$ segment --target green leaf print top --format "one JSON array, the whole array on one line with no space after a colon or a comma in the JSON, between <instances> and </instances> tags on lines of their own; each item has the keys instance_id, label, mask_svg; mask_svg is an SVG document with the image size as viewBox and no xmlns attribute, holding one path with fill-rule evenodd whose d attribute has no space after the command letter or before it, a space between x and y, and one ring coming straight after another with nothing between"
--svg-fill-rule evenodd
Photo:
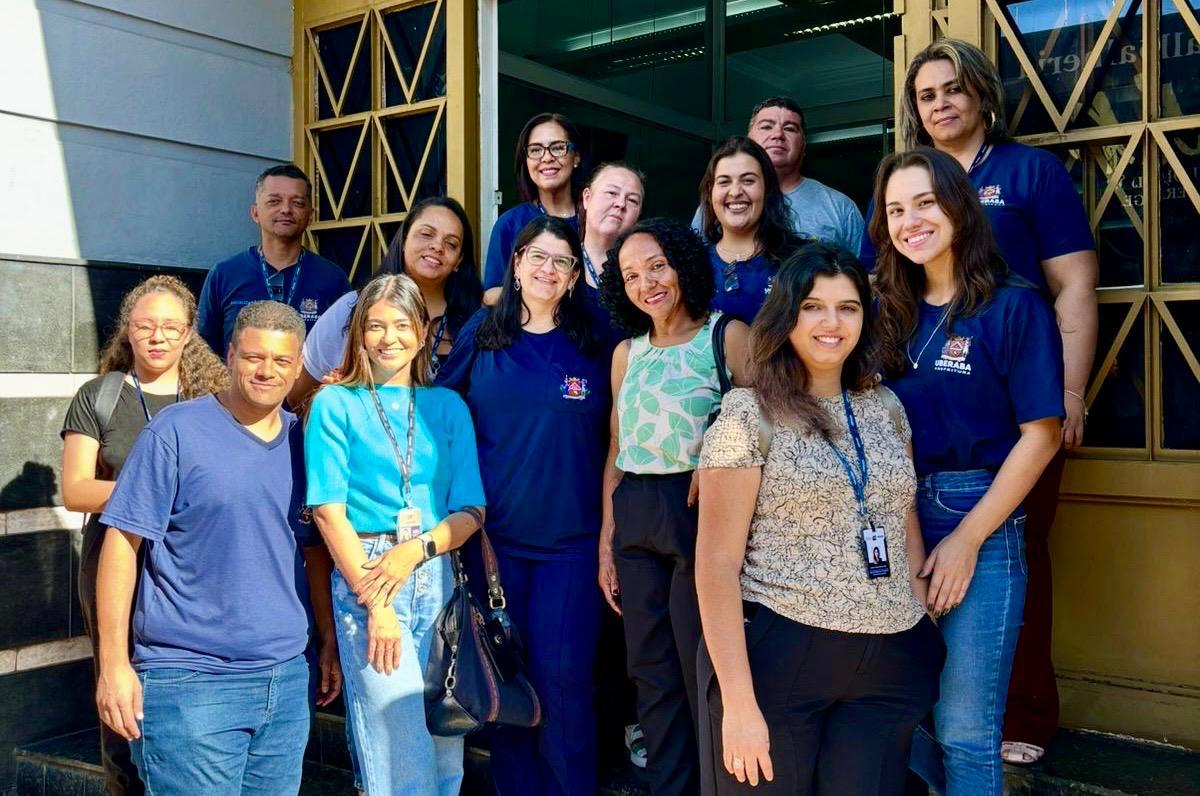
<instances>
[{"instance_id":1,"label":"green leaf print top","mask_svg":"<svg viewBox=\"0 0 1200 796\"><path fill-rule=\"evenodd\" d=\"M697 465L709 416L721 400L720 390L712 344L712 327L721 313L714 311L690 341L667 347L657 347L650 343L648 334L631 339L627 369L617 397L619 449L615 465L624 472L650 474L680 473L693 470Z\"/></svg>"}]
</instances>

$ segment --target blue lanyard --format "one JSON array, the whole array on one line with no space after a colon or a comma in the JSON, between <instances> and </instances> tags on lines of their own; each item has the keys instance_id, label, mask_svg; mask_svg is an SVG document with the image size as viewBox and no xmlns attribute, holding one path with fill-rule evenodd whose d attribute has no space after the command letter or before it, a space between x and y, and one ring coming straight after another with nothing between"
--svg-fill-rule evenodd
<instances>
[{"instance_id":1,"label":"blue lanyard","mask_svg":"<svg viewBox=\"0 0 1200 796\"><path fill-rule=\"evenodd\" d=\"M598 289L600 284L599 281L599 277L596 271L593 263L587 252L586 248L582 248L583 261L588 273Z\"/></svg>"},{"instance_id":2,"label":"blue lanyard","mask_svg":"<svg viewBox=\"0 0 1200 796\"><path fill-rule=\"evenodd\" d=\"M865 522L869 521L869 513L866 502L866 492L869 479L868 463L862 439L847 392L843 389L842 396L849 434L852 440L857 461L857 468L853 467L846 457L828 436L824 438L839 460L853 490L861 517Z\"/></svg>"},{"instance_id":3,"label":"blue lanyard","mask_svg":"<svg viewBox=\"0 0 1200 796\"><path fill-rule=\"evenodd\" d=\"M148 408L141 385L135 370L131 369L130 374L137 392L137 395L147 422L151 421L151 415ZM176 404L179 399L179 386L177 383L177 390L175 398Z\"/></svg>"},{"instance_id":4,"label":"blue lanyard","mask_svg":"<svg viewBox=\"0 0 1200 796\"><path fill-rule=\"evenodd\" d=\"M967 170L967 175L974 171L977 166L984 160L991 149L991 146L985 142L979 149Z\"/></svg>"},{"instance_id":5,"label":"blue lanyard","mask_svg":"<svg viewBox=\"0 0 1200 796\"><path fill-rule=\"evenodd\" d=\"M440 357L438 350L444 338L447 327L447 319L444 313L437 321L433 336L431 350L431 376L435 379L440 368Z\"/></svg>"},{"instance_id":6,"label":"blue lanyard","mask_svg":"<svg viewBox=\"0 0 1200 796\"><path fill-rule=\"evenodd\" d=\"M295 271L291 288L287 296L285 303L292 306L298 285L300 281L301 271L301 264L305 253L303 249L296 263L293 267ZM256 250L259 256L261 266L268 299L271 299L272 294L270 278L270 269L268 264L262 251L262 246L257 246ZM276 273L284 274L284 271L277 270Z\"/></svg>"}]
</instances>

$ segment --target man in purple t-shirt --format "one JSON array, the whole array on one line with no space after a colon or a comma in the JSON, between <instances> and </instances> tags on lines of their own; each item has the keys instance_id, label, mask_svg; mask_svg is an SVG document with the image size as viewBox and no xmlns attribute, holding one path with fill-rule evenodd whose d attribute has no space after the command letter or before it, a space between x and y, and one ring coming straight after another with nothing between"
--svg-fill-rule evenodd
<instances>
[{"instance_id":1,"label":"man in purple t-shirt","mask_svg":"<svg viewBox=\"0 0 1200 796\"><path fill-rule=\"evenodd\" d=\"M168 407L158 413L137 439L100 521L107 529L96 582L100 664L96 697L101 720L128 740L142 780L164 793L208 795L214 792L273 795L298 791L310 720L309 694L318 677L306 654L310 633L309 586L322 639L319 704L333 700L340 686L330 608L330 557L303 511L305 487L300 423L280 406L299 372L305 324L295 310L281 303L265 301L249 304L236 319L228 357L232 386L223 392ZM128 638L138 549L145 545L146 558L132 615L133 639Z\"/></svg>"}]
</instances>

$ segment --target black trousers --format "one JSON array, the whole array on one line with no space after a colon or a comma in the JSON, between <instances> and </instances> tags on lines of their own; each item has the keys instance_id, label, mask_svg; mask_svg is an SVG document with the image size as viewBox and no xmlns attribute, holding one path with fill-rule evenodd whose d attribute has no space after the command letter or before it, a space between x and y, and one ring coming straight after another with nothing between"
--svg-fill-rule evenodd
<instances>
[{"instance_id":1,"label":"black trousers","mask_svg":"<svg viewBox=\"0 0 1200 796\"><path fill-rule=\"evenodd\" d=\"M686 504L691 472L659 476L626 474L614 494L614 558L619 580L627 650L627 670L637 689L638 716L648 749L646 774L653 796L671 796L698 793L699 764L696 740L696 653L700 638L700 623L694 581L694 561L697 509Z\"/></svg>"},{"instance_id":2,"label":"black trousers","mask_svg":"<svg viewBox=\"0 0 1200 796\"><path fill-rule=\"evenodd\" d=\"M720 689L705 647L698 652L698 670L705 700L702 733L702 792L707 796L741 794L803 796L900 796L904 791L913 732L938 699L939 680L946 649L936 625L926 616L910 630L893 634L844 633L796 623L761 605L747 603L747 646L756 698L768 726L774 780L752 788L724 770L722 746L722 705Z\"/></svg>"}]
</instances>

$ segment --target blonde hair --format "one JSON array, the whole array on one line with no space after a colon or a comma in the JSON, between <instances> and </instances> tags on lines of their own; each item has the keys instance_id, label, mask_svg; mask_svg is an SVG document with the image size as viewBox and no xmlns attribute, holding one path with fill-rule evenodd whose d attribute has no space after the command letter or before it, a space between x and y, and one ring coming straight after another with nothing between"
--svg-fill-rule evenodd
<instances>
[{"instance_id":1,"label":"blonde hair","mask_svg":"<svg viewBox=\"0 0 1200 796\"><path fill-rule=\"evenodd\" d=\"M100 354L99 375L114 371L127 372L134 366L134 357L128 337L128 328L132 311L140 299L150 294L164 294L174 297L183 307L190 334L179 361L179 390L181 398L188 399L222 391L230 385L230 379L226 366L195 330L197 304L194 295L182 281L175 276L159 275L147 279L125 294L120 305L116 324Z\"/></svg>"},{"instance_id":2,"label":"blonde hair","mask_svg":"<svg viewBox=\"0 0 1200 796\"><path fill-rule=\"evenodd\" d=\"M398 310L417 326L418 335L424 339L423 345L409 365L411 382L414 387L429 385L432 355L429 337L427 333L430 319L421 291L411 278L402 274L385 274L374 277L360 292L349 325L346 344L340 369L341 377L337 384L345 386L375 386L370 360L363 341L370 308L383 300Z\"/></svg>"},{"instance_id":3,"label":"blonde hair","mask_svg":"<svg viewBox=\"0 0 1200 796\"><path fill-rule=\"evenodd\" d=\"M908 65L897 122L904 146L909 149L919 145L933 146L932 139L924 129L917 107L915 81L919 70L930 61L945 60L951 64L964 91L980 101L980 113L985 123L985 141L995 143L1009 139L1004 109L1004 94L1001 79L995 66L982 50L967 42L953 38L943 38L932 43L919 52Z\"/></svg>"}]
</instances>

